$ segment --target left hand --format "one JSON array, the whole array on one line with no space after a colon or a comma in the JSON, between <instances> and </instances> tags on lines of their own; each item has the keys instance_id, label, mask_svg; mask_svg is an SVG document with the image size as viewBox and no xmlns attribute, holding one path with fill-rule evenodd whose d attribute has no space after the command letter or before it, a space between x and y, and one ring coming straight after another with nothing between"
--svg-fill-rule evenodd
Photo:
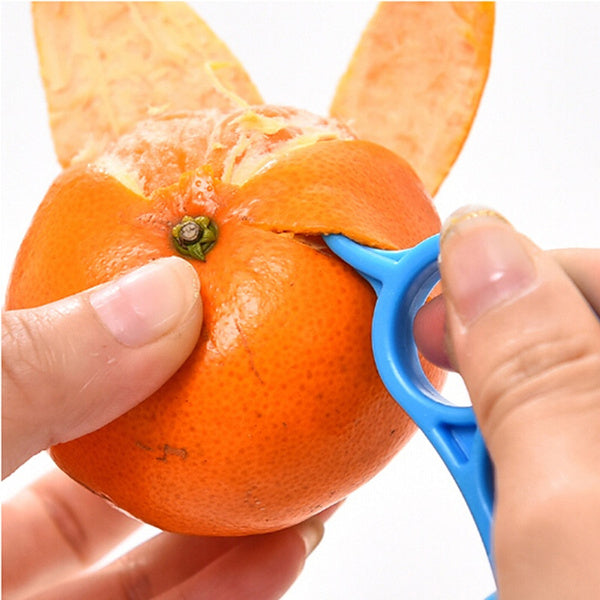
<instances>
[{"instance_id":1,"label":"left hand","mask_svg":"<svg viewBox=\"0 0 600 600\"><path fill-rule=\"evenodd\" d=\"M115 548L141 525L57 470L38 481L2 507L2 553L3 599L66 600L122 600L159 598L165 600L188 598L218 600L274 600L281 597L301 572L306 558L323 536L323 524L333 508L293 528L265 535L230 538L200 537L161 533L101 568L93 571L89 567Z\"/></svg>"},{"instance_id":2,"label":"left hand","mask_svg":"<svg viewBox=\"0 0 600 600\"><path fill-rule=\"evenodd\" d=\"M93 431L126 412L159 388L181 365L195 345L201 328L202 310L198 278L193 268L181 258L160 259L109 283L46 306L3 313L2 364L3 476L8 475L35 453ZM34 598L64 600L177 598L190 597L217 600L273 600L280 597L299 575L306 557L323 537L323 523L333 509L289 529L266 535L234 538L208 538L162 533L96 571L88 569L141 525L57 471L41 479L2 506L2 577L3 599Z\"/></svg>"}]
</instances>

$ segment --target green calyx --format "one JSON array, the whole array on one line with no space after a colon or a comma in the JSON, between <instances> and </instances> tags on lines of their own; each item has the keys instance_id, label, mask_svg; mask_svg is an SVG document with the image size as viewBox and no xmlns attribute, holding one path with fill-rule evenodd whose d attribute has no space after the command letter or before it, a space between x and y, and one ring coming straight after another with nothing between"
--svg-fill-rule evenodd
<instances>
[{"instance_id":1,"label":"green calyx","mask_svg":"<svg viewBox=\"0 0 600 600\"><path fill-rule=\"evenodd\" d=\"M185 216L171 231L173 243L176 249L181 255L203 261L206 261L206 254L215 246L218 236L218 229L216 224L209 217L203 216L195 217Z\"/></svg>"}]
</instances>

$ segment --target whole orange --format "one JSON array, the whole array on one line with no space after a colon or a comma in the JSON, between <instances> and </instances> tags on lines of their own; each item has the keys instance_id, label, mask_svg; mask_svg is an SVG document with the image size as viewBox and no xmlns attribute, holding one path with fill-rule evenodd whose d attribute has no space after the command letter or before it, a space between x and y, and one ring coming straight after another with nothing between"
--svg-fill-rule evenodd
<instances>
[{"instance_id":1,"label":"whole orange","mask_svg":"<svg viewBox=\"0 0 600 600\"><path fill-rule=\"evenodd\" d=\"M384 248L408 247L439 230L439 218L412 169L393 153L374 143L356 140L341 124L292 109L259 105L228 114L216 111L180 114L142 123L90 165L70 167L57 178L37 212L17 258L7 298L8 308L27 308L47 303L106 281L158 257L178 254L172 231L186 217L208 217L218 230L217 242L203 260L189 258L200 276L205 319L200 339L190 358L171 380L142 404L98 431L51 449L51 454L60 467L78 481L131 514L162 529L190 534L239 535L273 530L294 524L342 499L381 469L408 440L415 426L387 392L378 376L371 351L371 321L375 296L368 283L325 248L321 234L342 232L358 241ZM428 366L429 377L439 386L442 373Z\"/></svg>"}]
</instances>

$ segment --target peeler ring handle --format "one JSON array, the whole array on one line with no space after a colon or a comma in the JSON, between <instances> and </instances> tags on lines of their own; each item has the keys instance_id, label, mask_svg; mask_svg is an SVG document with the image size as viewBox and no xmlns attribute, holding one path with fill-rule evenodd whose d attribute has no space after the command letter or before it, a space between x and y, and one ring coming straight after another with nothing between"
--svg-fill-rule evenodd
<instances>
[{"instance_id":1,"label":"peeler ring handle","mask_svg":"<svg viewBox=\"0 0 600 600\"><path fill-rule=\"evenodd\" d=\"M489 560L493 567L491 549L491 525L494 496L493 467L478 426L472 406L455 406L437 391L424 374L413 333L413 324L416 313L425 302L440 278L438 266L439 246L439 235L435 235L409 249L398 251L385 251L360 245L341 235L329 235L324 238L329 247L370 282L377 295L372 327L372 344L375 361L380 375L390 394L408 414L433 445L455 480L469 508L478 529Z\"/></svg>"}]
</instances>

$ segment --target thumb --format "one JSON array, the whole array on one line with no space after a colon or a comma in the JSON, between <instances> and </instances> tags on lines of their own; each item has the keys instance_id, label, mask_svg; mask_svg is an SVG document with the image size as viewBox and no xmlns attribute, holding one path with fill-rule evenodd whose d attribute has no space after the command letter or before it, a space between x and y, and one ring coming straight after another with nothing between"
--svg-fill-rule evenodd
<instances>
[{"instance_id":1,"label":"thumb","mask_svg":"<svg viewBox=\"0 0 600 600\"><path fill-rule=\"evenodd\" d=\"M3 312L2 318L3 477L34 454L54 444L75 438L99 428L133 407L160 387L181 365L194 347L201 327L202 315L198 278L193 267L182 259L165 257L129 273L115 281L39 308Z\"/></svg>"},{"instance_id":2,"label":"thumb","mask_svg":"<svg viewBox=\"0 0 600 600\"><path fill-rule=\"evenodd\" d=\"M466 384L495 469L496 498L495 549L500 590L503 584L506 597L537 597L529 594L540 581L550 591L556 592L565 581L572 581L556 556L569 555L570 564L589 565L589 546L580 538L597 531L597 509L600 490L598 463L600 456L600 320L577 287L550 255L516 232L500 215L482 209L457 214L449 220L442 237L440 266L446 302L446 318L449 351ZM560 551L551 555L553 546Z\"/></svg>"}]
</instances>

